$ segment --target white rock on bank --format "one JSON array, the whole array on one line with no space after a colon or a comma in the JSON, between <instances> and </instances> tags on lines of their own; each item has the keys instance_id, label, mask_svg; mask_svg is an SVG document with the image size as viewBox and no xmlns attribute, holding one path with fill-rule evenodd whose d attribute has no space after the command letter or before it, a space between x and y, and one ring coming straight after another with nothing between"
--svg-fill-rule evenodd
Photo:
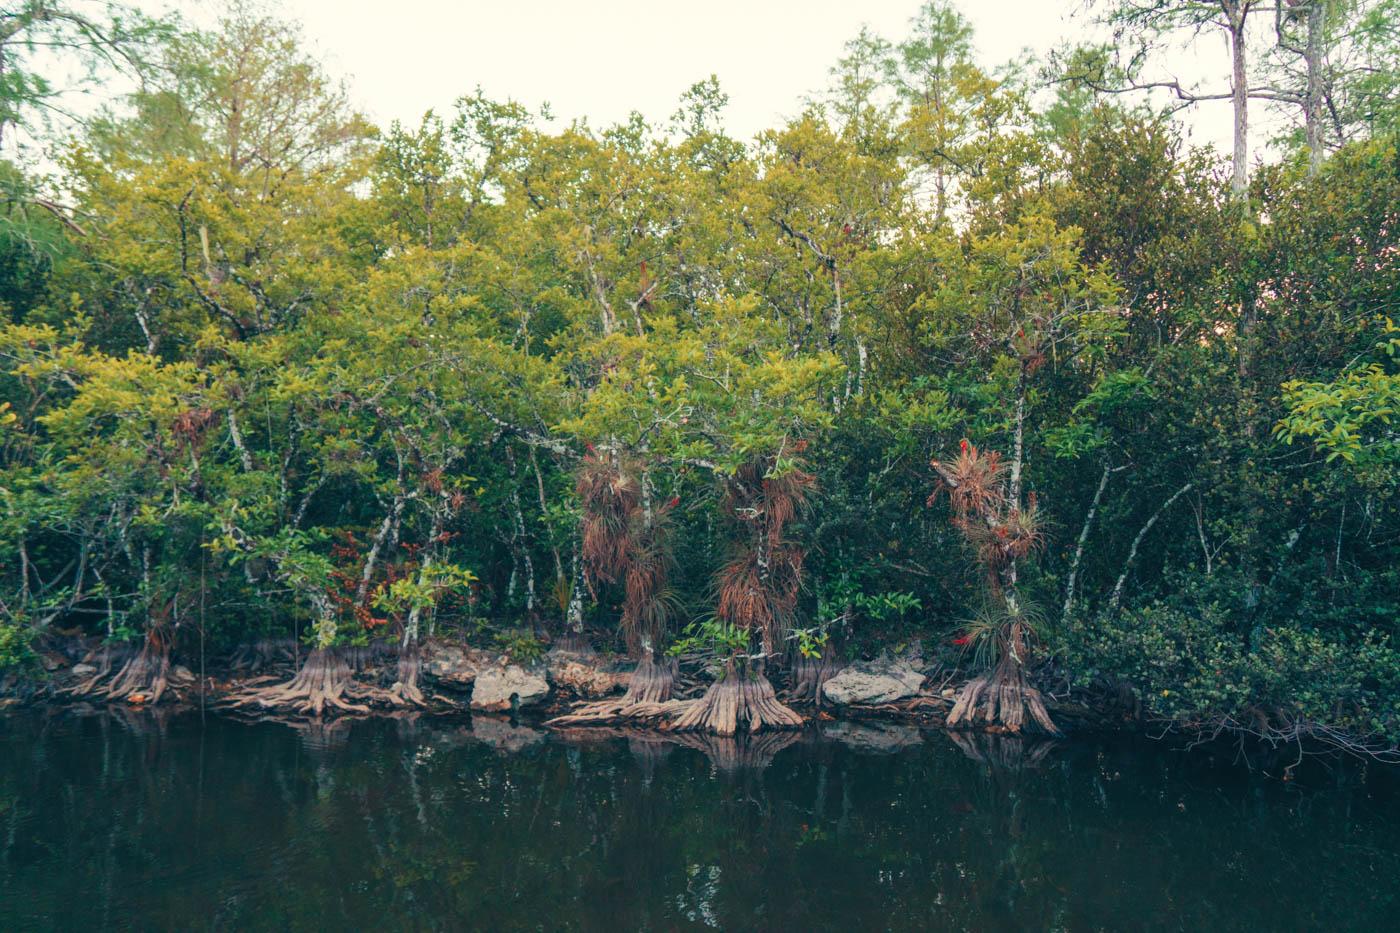
<instances>
[{"instance_id":1,"label":"white rock on bank","mask_svg":"<svg viewBox=\"0 0 1400 933\"><path fill-rule=\"evenodd\" d=\"M481 671L476 676L471 699L471 708L477 710L503 712L509 711L515 706L523 707L543 702L548 697L549 685L544 674L531 672L517 665L508 665L501 668L493 668Z\"/></svg>"},{"instance_id":2,"label":"white rock on bank","mask_svg":"<svg viewBox=\"0 0 1400 933\"><path fill-rule=\"evenodd\" d=\"M595 656L585 657L565 651L551 651L546 656L547 678L556 687L589 699L598 699L626 688L632 673L626 670L618 670L616 665L602 660Z\"/></svg>"},{"instance_id":3,"label":"white rock on bank","mask_svg":"<svg viewBox=\"0 0 1400 933\"><path fill-rule=\"evenodd\" d=\"M828 700L839 705L863 704L868 705L880 705L916 695L922 686L925 677L901 661L876 660L869 662L857 662L847 667L823 684L823 693Z\"/></svg>"},{"instance_id":4,"label":"white rock on bank","mask_svg":"<svg viewBox=\"0 0 1400 933\"><path fill-rule=\"evenodd\" d=\"M466 650L459 646L441 644L431 646L425 650L422 665L422 671L429 676L456 687L468 687L474 682L483 666L483 660L477 652Z\"/></svg>"}]
</instances>

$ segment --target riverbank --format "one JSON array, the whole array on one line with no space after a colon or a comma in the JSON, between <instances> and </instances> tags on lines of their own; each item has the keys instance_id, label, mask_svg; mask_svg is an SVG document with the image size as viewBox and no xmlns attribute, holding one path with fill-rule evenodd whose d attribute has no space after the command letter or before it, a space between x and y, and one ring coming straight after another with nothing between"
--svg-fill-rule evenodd
<instances>
[{"instance_id":1,"label":"riverbank","mask_svg":"<svg viewBox=\"0 0 1400 933\"><path fill-rule=\"evenodd\" d=\"M108 646L93 638L59 637L38 646L30 669L0 675L0 710L30 706L108 706L128 710L197 710L236 718L318 723L333 733L336 722L417 714L484 717L482 727L506 745L530 744L545 733L614 735L708 748L719 761L765 756L787 743L781 736L814 729L868 749L897 749L910 742L910 730L945 729L971 755L997 760L1003 753L982 748L980 736L1012 735L1002 724L948 727L948 717L971 674L915 640L901 650L843 664L778 666L768 669L780 702L797 714L792 727L737 746L708 734L675 732L675 707L702 696L717 672L696 656L680 659L670 708L664 713L579 719L578 711L603 708L623 697L636 664L614 653L556 647L525 658L451 639L428 639L411 666L384 645L336 649L332 661L345 675L335 701L313 712L303 693L289 700L285 685L307 679L306 649L293 640L262 641L190 666L160 659L160 692L124 689L128 669L152 663L131 645ZM1286 778L1306 756L1346 756L1391 766L1400 765L1400 751L1321 726L1296 723L1289 732L1270 728L1262 718L1203 721L1157 715L1126 683L1092 691L1072 688L1065 676L1039 683L1049 716L1061 734L1144 733L1187 747L1223 747L1245 762L1263 762ZM1021 733L1035 749L1049 735L1033 725ZM410 691L398 680L407 668L416 676ZM1019 746L1011 751L1013 760L1028 753Z\"/></svg>"},{"instance_id":2,"label":"riverbank","mask_svg":"<svg viewBox=\"0 0 1400 933\"><path fill-rule=\"evenodd\" d=\"M0 708L39 705L113 705L126 708L196 708L224 715L300 719L394 716L406 712L508 715L514 722L576 734L587 732L668 733L664 720L550 726L550 721L587 704L622 696L635 665L625 657L608 653L554 649L527 659L441 638L425 642L418 663L421 702L407 703L396 690L399 661L390 650L347 649L339 656L350 670L345 706L326 706L321 716L311 716L299 704L246 699L295 678L305 662L305 650L292 641L262 642L207 661L202 668L171 663L159 698L142 691L114 697L110 686L133 652L113 651L91 640L54 641L37 652L38 664L23 674L13 672L0 679ZM800 715L804 725L827 729L843 722L853 741L873 748L898 747L908 739L898 727L943 728L967 673L925 657L917 642L898 655L889 653L824 669L814 681L811 671L770 670L780 700ZM1062 732L1142 730L1148 725L1130 695L1091 697L1046 693L1047 709ZM674 695L680 701L700 696L713 678L701 662L689 658L679 666ZM966 731L1004 733L1004 726Z\"/></svg>"}]
</instances>

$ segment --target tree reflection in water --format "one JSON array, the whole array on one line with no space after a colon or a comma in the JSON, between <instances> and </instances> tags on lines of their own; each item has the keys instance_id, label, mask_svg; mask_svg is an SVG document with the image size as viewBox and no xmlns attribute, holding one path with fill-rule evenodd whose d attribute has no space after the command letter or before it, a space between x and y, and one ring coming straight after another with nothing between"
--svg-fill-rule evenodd
<instances>
[{"instance_id":1,"label":"tree reflection in water","mask_svg":"<svg viewBox=\"0 0 1400 933\"><path fill-rule=\"evenodd\" d=\"M126 710L19 716L0 721L0 930L67 929L631 929L1148 930L1203 929L1388 929L1398 909L1393 881L1400 873L1400 812L1393 779L1339 768L1326 784L1264 780L1198 752L1184 756L1148 741L1035 740L905 730L874 724L830 724L824 731L716 739L622 730L582 730L555 734L504 719L448 720L418 715L386 720L247 724L193 715L167 719Z\"/></svg>"}]
</instances>

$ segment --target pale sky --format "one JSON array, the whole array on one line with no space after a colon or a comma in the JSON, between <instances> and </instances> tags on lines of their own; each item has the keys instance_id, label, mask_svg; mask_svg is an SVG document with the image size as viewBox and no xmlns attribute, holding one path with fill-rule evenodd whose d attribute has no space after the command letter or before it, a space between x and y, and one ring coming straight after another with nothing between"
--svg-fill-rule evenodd
<instances>
[{"instance_id":1,"label":"pale sky","mask_svg":"<svg viewBox=\"0 0 1400 933\"><path fill-rule=\"evenodd\" d=\"M491 98L510 97L532 108L547 100L560 120L586 116L596 126L623 120L635 108L653 121L663 121L675 111L679 95L696 81L715 73L732 101L724 119L729 132L744 139L800 111L802 97L822 89L843 46L865 24L892 42L903 38L921 0L709 0L686 2L627 0L486 2L482 0L282 0L280 9L303 24L307 36L333 73L348 77L358 103L377 121L415 123L428 107L448 114L455 99L480 85ZM980 62L989 67L1004 63L1028 47L1040 53L1091 28L1083 18L1070 19L1080 0L962 0L957 4L974 25ZM1190 118L1194 139L1229 145L1229 113L1226 105L1206 105ZM205 16L218 9L210 3L196 7Z\"/></svg>"},{"instance_id":2,"label":"pale sky","mask_svg":"<svg viewBox=\"0 0 1400 933\"><path fill-rule=\"evenodd\" d=\"M800 112L804 98L828 87L830 69L864 24L892 43L903 39L923 0L704 0L682 3L671 0L514 0L262 0L272 13L301 23L310 50L333 76L346 78L356 105L383 127L395 119L414 126L428 108L449 116L455 100L480 86L490 98L515 100L534 110L547 101L558 122L585 116L596 128L624 120L633 109L663 126L690 85L715 73L731 101L723 119L730 133L744 140ZM1082 10L1083 0L953 0L974 26L977 59L990 70L1029 50L1042 54L1070 40L1083 41L1099 33ZM1189 49L1158 55L1157 62L1188 83L1203 78L1213 90L1228 88L1228 53L1222 37L1207 33ZM1211 102L1181 114L1193 143L1215 143L1227 159L1231 144L1230 109L1226 102ZM175 9L196 26L213 27L226 6L210 0L134 0L151 14ZM103 100L126 89L119 80L64 100L78 113L93 113ZM1251 106L1252 150L1270 136L1269 115L1258 101Z\"/></svg>"},{"instance_id":3,"label":"pale sky","mask_svg":"<svg viewBox=\"0 0 1400 933\"><path fill-rule=\"evenodd\" d=\"M725 123L733 134L746 138L798 111L802 96L823 87L844 43L866 23L886 38L902 38L919 0L704 0L700 2L524 0L513 2L402 0L283 0L283 9L302 21L307 35L327 54L332 70L348 75L362 104L378 119L416 120L430 105L444 112L457 97L481 85L490 97L511 97L531 107L547 99L560 119L586 115L595 125L619 121L635 108L654 120L669 117L684 89L714 72L732 99ZM1043 49L1068 32L1069 1L967 3L961 5L976 27L979 52L986 63L1001 63L1026 45Z\"/></svg>"}]
</instances>

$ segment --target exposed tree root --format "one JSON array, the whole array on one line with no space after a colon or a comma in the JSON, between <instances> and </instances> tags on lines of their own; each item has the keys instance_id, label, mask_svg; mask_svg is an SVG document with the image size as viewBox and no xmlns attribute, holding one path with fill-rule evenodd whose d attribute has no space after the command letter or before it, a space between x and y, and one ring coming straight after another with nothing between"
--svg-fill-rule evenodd
<instances>
[{"instance_id":1,"label":"exposed tree root","mask_svg":"<svg viewBox=\"0 0 1400 933\"><path fill-rule=\"evenodd\" d=\"M571 653L584 657L591 657L596 653L587 636L582 632L569 629L552 643L552 650Z\"/></svg>"},{"instance_id":2,"label":"exposed tree root","mask_svg":"<svg viewBox=\"0 0 1400 933\"><path fill-rule=\"evenodd\" d=\"M546 721L545 725L554 726L587 725L601 725L655 721L659 723L685 712L697 700L672 700L661 702L641 702L624 704L621 698L615 701L603 701L585 704L572 710L568 713Z\"/></svg>"},{"instance_id":3,"label":"exposed tree root","mask_svg":"<svg viewBox=\"0 0 1400 933\"><path fill-rule=\"evenodd\" d=\"M644 657L631 676L628 689L622 699L631 703L663 703L671 699L676 671L676 663L673 658L663 657L659 662L650 651Z\"/></svg>"},{"instance_id":4,"label":"exposed tree root","mask_svg":"<svg viewBox=\"0 0 1400 933\"><path fill-rule=\"evenodd\" d=\"M140 650L132 654L128 646L104 646L98 672L90 679L70 690L72 695L90 695L113 700L124 699L134 702L158 703L174 681L178 686L183 680L172 673L169 656L171 638L163 628L151 628L148 632ZM127 658L117 673L106 680L116 659L125 654Z\"/></svg>"},{"instance_id":5,"label":"exposed tree root","mask_svg":"<svg viewBox=\"0 0 1400 933\"><path fill-rule=\"evenodd\" d=\"M348 702L348 698L363 698L374 693L353 683L351 668L342 649L333 647L313 649L301 669L291 681L279 685L248 688L226 696L221 704L235 707L288 708L318 716L327 708L346 712L369 713L369 708L365 705Z\"/></svg>"},{"instance_id":6,"label":"exposed tree root","mask_svg":"<svg viewBox=\"0 0 1400 933\"><path fill-rule=\"evenodd\" d=\"M391 653L391 646L383 642L376 642L361 646L347 646L341 649L344 658L353 673L359 673L376 666L380 660Z\"/></svg>"},{"instance_id":7,"label":"exposed tree root","mask_svg":"<svg viewBox=\"0 0 1400 933\"><path fill-rule=\"evenodd\" d=\"M947 727L971 726L979 716L986 725L1000 725L1010 732L1020 732L1026 723L1027 715L1045 731L1055 735L1060 734L1046 711L1040 692L1027 681L1022 665L1009 655L1004 656L991 673L974 679L966 685L947 718Z\"/></svg>"},{"instance_id":8,"label":"exposed tree root","mask_svg":"<svg viewBox=\"0 0 1400 933\"><path fill-rule=\"evenodd\" d=\"M296 651L296 643L290 639L282 639L260 638L249 644L240 645L229 661L229 666L237 670L259 671L266 667L282 661L293 661Z\"/></svg>"},{"instance_id":9,"label":"exposed tree root","mask_svg":"<svg viewBox=\"0 0 1400 933\"><path fill-rule=\"evenodd\" d=\"M676 731L706 731L728 736L733 736L741 724L747 724L747 731L756 732L766 726L774 728L799 728L805 721L796 712L779 702L771 684L763 674L753 670L740 672L731 664L726 669L723 677L715 681L699 700L689 701L689 706L669 727Z\"/></svg>"},{"instance_id":10,"label":"exposed tree root","mask_svg":"<svg viewBox=\"0 0 1400 933\"><path fill-rule=\"evenodd\" d=\"M790 663L790 699L810 701L823 706L822 685L841 670L829 657L809 657L796 653Z\"/></svg>"},{"instance_id":11,"label":"exposed tree root","mask_svg":"<svg viewBox=\"0 0 1400 933\"><path fill-rule=\"evenodd\" d=\"M410 646L402 649L397 662L396 682L389 688L388 697L395 705L405 706L412 705L422 707L427 705L418 684L421 668L421 652L416 642Z\"/></svg>"},{"instance_id":12,"label":"exposed tree root","mask_svg":"<svg viewBox=\"0 0 1400 933\"><path fill-rule=\"evenodd\" d=\"M113 665L119 661L124 665L135 653L130 643L113 644L107 643L102 645L96 656L91 653L84 658L85 662L98 661L98 670L89 679L69 690L70 695L89 695L96 691L98 685L112 673Z\"/></svg>"},{"instance_id":13,"label":"exposed tree root","mask_svg":"<svg viewBox=\"0 0 1400 933\"><path fill-rule=\"evenodd\" d=\"M170 671L168 644L153 650L149 636L141 651L128 661L112 680L106 692L112 699L145 697L149 703L158 703L168 686Z\"/></svg>"},{"instance_id":14,"label":"exposed tree root","mask_svg":"<svg viewBox=\"0 0 1400 933\"><path fill-rule=\"evenodd\" d=\"M549 725L605 724L615 722L654 719L677 713L683 708L684 702L672 700L676 669L675 659L665 657L658 661L652 653L648 652L632 674L627 691L623 696L581 705L564 715L550 720Z\"/></svg>"}]
</instances>

